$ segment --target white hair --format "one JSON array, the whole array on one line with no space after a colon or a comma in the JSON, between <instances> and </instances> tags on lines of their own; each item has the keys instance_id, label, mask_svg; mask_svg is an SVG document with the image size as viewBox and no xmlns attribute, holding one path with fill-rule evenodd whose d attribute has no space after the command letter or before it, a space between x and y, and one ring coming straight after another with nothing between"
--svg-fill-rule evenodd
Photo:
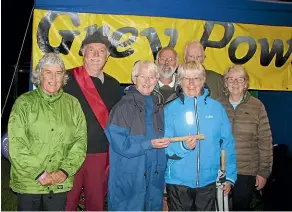
<instances>
[{"instance_id":1,"label":"white hair","mask_svg":"<svg viewBox=\"0 0 292 212\"><path fill-rule=\"evenodd\" d=\"M191 45L196 45L202 48L202 50L205 56L205 51L203 46L200 42L196 40L193 40L188 43L187 44L185 47L184 52L184 60L186 60L186 57L188 49Z\"/></svg>"},{"instance_id":2,"label":"white hair","mask_svg":"<svg viewBox=\"0 0 292 212\"><path fill-rule=\"evenodd\" d=\"M206 79L206 75L204 66L198 62L194 61L190 61L192 62L186 62L180 65L178 69L177 81L177 85L181 85L182 79L186 76L186 72L187 70L191 70L200 74L203 84L205 83Z\"/></svg>"},{"instance_id":3,"label":"white hair","mask_svg":"<svg viewBox=\"0 0 292 212\"><path fill-rule=\"evenodd\" d=\"M157 65L151 61L147 60L140 60L136 62L132 70L131 77L132 75L132 80L135 84L137 76L140 71L141 71L142 67L147 67L148 71L153 72L155 73L155 77L158 79L160 75L158 69Z\"/></svg>"},{"instance_id":4,"label":"white hair","mask_svg":"<svg viewBox=\"0 0 292 212\"><path fill-rule=\"evenodd\" d=\"M66 72L65 66L63 61L59 55L55 53L47 53L43 55L43 56L39 61L36 67L35 71L32 72L32 75L31 80L34 85L37 86L40 84L41 80L41 74L44 66L53 65L59 65L61 69L64 73L63 86L66 85L66 84L68 80L68 76Z\"/></svg>"}]
</instances>

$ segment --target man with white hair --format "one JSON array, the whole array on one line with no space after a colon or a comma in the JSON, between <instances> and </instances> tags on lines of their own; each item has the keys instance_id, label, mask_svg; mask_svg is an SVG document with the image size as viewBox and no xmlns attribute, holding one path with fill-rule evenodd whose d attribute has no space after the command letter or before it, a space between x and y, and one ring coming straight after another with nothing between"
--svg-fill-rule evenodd
<instances>
[{"instance_id":1,"label":"man with white hair","mask_svg":"<svg viewBox=\"0 0 292 212\"><path fill-rule=\"evenodd\" d=\"M164 99L164 104L171 100L173 98L169 97L174 93L175 93L175 72L179 64L177 52L172 48L170 47L163 47L158 53L155 62L159 69L160 76L159 80L155 89L159 91L162 95Z\"/></svg>"},{"instance_id":2,"label":"man with white hair","mask_svg":"<svg viewBox=\"0 0 292 212\"><path fill-rule=\"evenodd\" d=\"M223 76L220 74L211 70L206 70L206 84L209 89L210 95L213 99L217 99L222 96L224 96L224 91L223 93L224 85ZM202 64L206 58L204 48L200 42L196 41L190 41L186 46L184 52L184 60L185 62L196 61Z\"/></svg>"},{"instance_id":3,"label":"man with white hair","mask_svg":"<svg viewBox=\"0 0 292 212\"><path fill-rule=\"evenodd\" d=\"M64 89L64 91L78 98L85 115L87 124L87 152L85 160L79 171L75 176L73 189L68 193L66 211L76 211L82 189L84 187L85 203L85 208L89 211L104 211L104 199L107 189L108 155L108 141L104 132L109 112L112 108L120 99L120 86L117 80L103 72L104 67L110 54L109 49L111 44L107 37L97 30L95 33L86 37L82 44L83 65L75 68L69 71L69 79L68 83Z\"/></svg>"}]
</instances>

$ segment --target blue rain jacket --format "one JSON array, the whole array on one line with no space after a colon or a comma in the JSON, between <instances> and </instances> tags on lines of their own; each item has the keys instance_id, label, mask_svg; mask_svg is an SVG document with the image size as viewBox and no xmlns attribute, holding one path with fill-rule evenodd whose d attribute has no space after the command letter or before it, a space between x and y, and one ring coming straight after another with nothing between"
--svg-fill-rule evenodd
<instances>
[{"instance_id":1,"label":"blue rain jacket","mask_svg":"<svg viewBox=\"0 0 292 212\"><path fill-rule=\"evenodd\" d=\"M165 149L168 157L167 168L165 176L166 183L170 184L183 185L195 188L197 179L199 183L198 187L202 187L215 182L220 168L220 159L221 149L226 149L226 173L227 183L234 184L237 175L236 162L236 156L233 137L229 120L224 108L221 104L208 96L208 90L205 88L201 96L195 98L191 98L181 93L179 98L176 99L167 105L165 109L165 137L186 136L190 134L194 135L197 134L197 124L198 122L200 134L204 134L205 138L204 140L200 141L200 171L198 175L197 170L197 159L198 149L196 146L192 151L187 147L184 141L172 143ZM220 147L220 141L221 140L222 144ZM197 109L197 117L195 111Z\"/></svg>"},{"instance_id":2,"label":"blue rain jacket","mask_svg":"<svg viewBox=\"0 0 292 212\"><path fill-rule=\"evenodd\" d=\"M125 91L126 95L122 97L121 101L112 109L107 126L106 133L108 139L110 143L110 168L108 188L108 209L121 211L162 210L163 202L164 175L166 167L166 160L165 149L154 149L151 143L151 139L162 137L164 132L163 106L158 101L158 97L154 95L148 96L141 95L134 86L129 86Z\"/></svg>"}]
</instances>

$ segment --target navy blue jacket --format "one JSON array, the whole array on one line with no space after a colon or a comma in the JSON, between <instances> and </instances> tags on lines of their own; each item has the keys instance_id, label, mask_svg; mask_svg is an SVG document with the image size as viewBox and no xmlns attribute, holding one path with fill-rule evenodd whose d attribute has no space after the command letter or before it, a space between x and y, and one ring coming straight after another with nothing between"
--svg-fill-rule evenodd
<instances>
[{"instance_id":1,"label":"navy blue jacket","mask_svg":"<svg viewBox=\"0 0 292 212\"><path fill-rule=\"evenodd\" d=\"M108 188L108 210L128 211L153 210L162 210L163 202L164 175L166 167L166 157L164 149L156 149L152 147L151 139L163 137L164 130L163 115L163 106L159 101L157 95L144 96L138 92L134 86L130 86L125 89L126 95L122 97L121 101L117 103L110 113L106 131L106 134L110 144L110 168Z\"/></svg>"}]
</instances>

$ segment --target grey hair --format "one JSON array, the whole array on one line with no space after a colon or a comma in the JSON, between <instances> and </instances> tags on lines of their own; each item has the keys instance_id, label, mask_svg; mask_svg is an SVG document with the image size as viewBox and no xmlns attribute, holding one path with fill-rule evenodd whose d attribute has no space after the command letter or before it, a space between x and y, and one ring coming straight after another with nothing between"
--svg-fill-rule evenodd
<instances>
[{"instance_id":1,"label":"grey hair","mask_svg":"<svg viewBox=\"0 0 292 212\"><path fill-rule=\"evenodd\" d=\"M187 70L191 70L194 71L199 72L202 78L203 85L205 83L206 79L206 74L204 66L198 62L194 61L190 61L192 62L185 62L179 66L178 71L177 77L177 81L176 83L177 85L181 85L182 79L185 77L186 73Z\"/></svg>"},{"instance_id":2,"label":"grey hair","mask_svg":"<svg viewBox=\"0 0 292 212\"><path fill-rule=\"evenodd\" d=\"M40 84L41 80L41 74L44 67L44 66L55 65L59 65L64 73L63 84L61 85L65 86L68 80L68 75L67 75L64 63L62 59L58 54L54 53L50 52L52 53L47 53L43 55L43 56L39 61L35 69L36 70L32 72L32 75L31 80L34 85L37 86Z\"/></svg>"},{"instance_id":3,"label":"grey hair","mask_svg":"<svg viewBox=\"0 0 292 212\"><path fill-rule=\"evenodd\" d=\"M136 82L137 75L143 66L146 66L147 68L150 72L154 72L155 73L155 77L158 79L160 75L159 72L157 65L151 61L147 60L140 60L136 62L135 63L135 64L132 70L131 77L132 75L132 80L135 84Z\"/></svg>"},{"instance_id":4,"label":"grey hair","mask_svg":"<svg viewBox=\"0 0 292 212\"><path fill-rule=\"evenodd\" d=\"M185 47L184 52L184 60L186 60L187 51L190 46L193 45L197 45L201 47L204 53L205 56L205 51L203 46L200 42L196 40L193 40L188 43L187 44Z\"/></svg>"},{"instance_id":5,"label":"grey hair","mask_svg":"<svg viewBox=\"0 0 292 212\"><path fill-rule=\"evenodd\" d=\"M224 79L224 90L223 90L226 96L227 96L229 95L229 91L227 85L227 79L230 72L241 72L247 83L247 85L245 89L244 88L244 93L248 90L249 86L249 77L248 73L245 68L241 65L233 65L229 67L225 70L225 71L223 75Z\"/></svg>"},{"instance_id":6,"label":"grey hair","mask_svg":"<svg viewBox=\"0 0 292 212\"><path fill-rule=\"evenodd\" d=\"M155 63L158 64L158 59L159 59L162 52L168 50L172 51L175 55L175 59L177 63L177 65L179 61L177 52L171 47L163 47L157 54L156 58Z\"/></svg>"}]
</instances>

